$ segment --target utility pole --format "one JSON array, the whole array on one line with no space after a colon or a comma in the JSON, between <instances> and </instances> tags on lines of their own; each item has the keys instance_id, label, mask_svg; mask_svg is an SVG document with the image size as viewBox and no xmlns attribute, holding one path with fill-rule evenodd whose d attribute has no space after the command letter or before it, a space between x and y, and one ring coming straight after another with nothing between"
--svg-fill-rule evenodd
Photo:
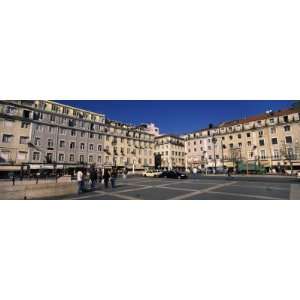
<instances>
[{"instance_id":1,"label":"utility pole","mask_svg":"<svg viewBox=\"0 0 300 300\"><path fill-rule=\"evenodd\" d=\"M213 135L212 139L214 150L214 159L215 171L215 175L217 171L216 160L215 146L217 141L217 140Z\"/></svg>"}]
</instances>

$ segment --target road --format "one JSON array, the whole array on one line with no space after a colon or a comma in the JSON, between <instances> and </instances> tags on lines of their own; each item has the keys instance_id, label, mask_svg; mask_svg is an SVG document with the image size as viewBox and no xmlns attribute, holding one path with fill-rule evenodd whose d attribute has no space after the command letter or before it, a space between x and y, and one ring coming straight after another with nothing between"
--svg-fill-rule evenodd
<instances>
[{"instance_id":1,"label":"road","mask_svg":"<svg viewBox=\"0 0 300 300\"><path fill-rule=\"evenodd\" d=\"M265 200L290 199L290 194L292 186L299 185L296 179L269 178L265 177L257 178L244 178L234 177L230 178L224 177L206 177L205 176L192 179L179 180L177 179L153 178L133 177L125 180L121 179L117 179L117 185L115 189L110 188L106 189L101 183L96 191L90 192L80 195L71 195L63 199L80 199L103 200L107 199L114 200L126 199L133 200L197 200L225 200L229 199Z\"/></svg>"}]
</instances>

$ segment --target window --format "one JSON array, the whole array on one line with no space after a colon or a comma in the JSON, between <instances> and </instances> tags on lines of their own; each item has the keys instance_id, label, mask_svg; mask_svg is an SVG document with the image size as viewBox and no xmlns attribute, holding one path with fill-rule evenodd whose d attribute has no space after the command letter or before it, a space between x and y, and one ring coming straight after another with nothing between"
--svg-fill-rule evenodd
<instances>
[{"instance_id":1,"label":"window","mask_svg":"<svg viewBox=\"0 0 300 300\"><path fill-rule=\"evenodd\" d=\"M26 160L27 158L27 152L21 151L20 150L17 154L17 160Z\"/></svg>"},{"instance_id":2,"label":"window","mask_svg":"<svg viewBox=\"0 0 300 300\"><path fill-rule=\"evenodd\" d=\"M63 140L62 139L59 143L60 148L64 148L65 146L65 141Z\"/></svg>"},{"instance_id":3,"label":"window","mask_svg":"<svg viewBox=\"0 0 300 300\"><path fill-rule=\"evenodd\" d=\"M262 137L263 135L263 131L259 131L259 137Z\"/></svg>"},{"instance_id":4,"label":"window","mask_svg":"<svg viewBox=\"0 0 300 300\"><path fill-rule=\"evenodd\" d=\"M30 118L30 111L26 110L24 110L23 113L23 118L28 119Z\"/></svg>"},{"instance_id":5,"label":"window","mask_svg":"<svg viewBox=\"0 0 300 300\"><path fill-rule=\"evenodd\" d=\"M68 114L69 113L69 109L67 107L63 107L63 109L62 113L64 114Z\"/></svg>"},{"instance_id":6,"label":"window","mask_svg":"<svg viewBox=\"0 0 300 300\"><path fill-rule=\"evenodd\" d=\"M94 137L94 133L90 133L90 139L93 139Z\"/></svg>"},{"instance_id":7,"label":"window","mask_svg":"<svg viewBox=\"0 0 300 300\"><path fill-rule=\"evenodd\" d=\"M228 147L233 148L233 144L232 143L228 145L230 146Z\"/></svg>"},{"instance_id":8,"label":"window","mask_svg":"<svg viewBox=\"0 0 300 300\"><path fill-rule=\"evenodd\" d=\"M259 139L259 144L260 146L264 146L265 144L263 139L261 139L260 141Z\"/></svg>"},{"instance_id":9,"label":"window","mask_svg":"<svg viewBox=\"0 0 300 300\"><path fill-rule=\"evenodd\" d=\"M288 122L288 116L284 116L284 118L283 116L284 122Z\"/></svg>"},{"instance_id":10,"label":"window","mask_svg":"<svg viewBox=\"0 0 300 300\"><path fill-rule=\"evenodd\" d=\"M85 132L81 131L81 137L85 137Z\"/></svg>"},{"instance_id":11,"label":"window","mask_svg":"<svg viewBox=\"0 0 300 300\"><path fill-rule=\"evenodd\" d=\"M70 162L74 162L75 158L74 154L70 154L69 158Z\"/></svg>"},{"instance_id":12,"label":"window","mask_svg":"<svg viewBox=\"0 0 300 300\"><path fill-rule=\"evenodd\" d=\"M69 127L75 127L76 125L76 124L75 120L71 119L69 119L68 122Z\"/></svg>"},{"instance_id":13,"label":"window","mask_svg":"<svg viewBox=\"0 0 300 300\"><path fill-rule=\"evenodd\" d=\"M52 163L53 155L52 153L47 153L46 158L47 163Z\"/></svg>"},{"instance_id":14,"label":"window","mask_svg":"<svg viewBox=\"0 0 300 300\"><path fill-rule=\"evenodd\" d=\"M273 145L278 144L277 138L272 138L272 143Z\"/></svg>"},{"instance_id":15,"label":"window","mask_svg":"<svg viewBox=\"0 0 300 300\"><path fill-rule=\"evenodd\" d=\"M65 135L66 134L66 130L64 128L60 128L60 133L61 135Z\"/></svg>"},{"instance_id":16,"label":"window","mask_svg":"<svg viewBox=\"0 0 300 300\"><path fill-rule=\"evenodd\" d=\"M38 152L33 152L33 160L35 161L39 161L40 159L40 153Z\"/></svg>"},{"instance_id":17,"label":"window","mask_svg":"<svg viewBox=\"0 0 300 300\"><path fill-rule=\"evenodd\" d=\"M80 163L83 163L84 161L84 155L80 155L79 158Z\"/></svg>"},{"instance_id":18,"label":"window","mask_svg":"<svg viewBox=\"0 0 300 300\"><path fill-rule=\"evenodd\" d=\"M2 141L4 143L11 143L13 140L13 135L7 134L3 134Z\"/></svg>"},{"instance_id":19,"label":"window","mask_svg":"<svg viewBox=\"0 0 300 300\"><path fill-rule=\"evenodd\" d=\"M277 150L274 150L273 155L274 153L274 158L279 158L279 150L275 149Z\"/></svg>"},{"instance_id":20,"label":"window","mask_svg":"<svg viewBox=\"0 0 300 300\"><path fill-rule=\"evenodd\" d=\"M262 159L263 159L267 158L265 156L265 150L261 150L260 153L261 151L261 155L260 155Z\"/></svg>"},{"instance_id":21,"label":"window","mask_svg":"<svg viewBox=\"0 0 300 300\"><path fill-rule=\"evenodd\" d=\"M273 124L274 123L274 119L272 118L273 119L269 119L270 124Z\"/></svg>"},{"instance_id":22,"label":"window","mask_svg":"<svg viewBox=\"0 0 300 300\"><path fill-rule=\"evenodd\" d=\"M52 139L48 139L48 148L53 148L53 140Z\"/></svg>"},{"instance_id":23,"label":"window","mask_svg":"<svg viewBox=\"0 0 300 300\"><path fill-rule=\"evenodd\" d=\"M101 163L101 156L98 156L97 161L99 163Z\"/></svg>"},{"instance_id":24,"label":"window","mask_svg":"<svg viewBox=\"0 0 300 300\"><path fill-rule=\"evenodd\" d=\"M80 145L80 150L84 150L85 149L85 145L86 144L82 143Z\"/></svg>"},{"instance_id":25,"label":"window","mask_svg":"<svg viewBox=\"0 0 300 300\"><path fill-rule=\"evenodd\" d=\"M249 146L251 146L251 141L248 141L247 144Z\"/></svg>"},{"instance_id":26,"label":"window","mask_svg":"<svg viewBox=\"0 0 300 300\"><path fill-rule=\"evenodd\" d=\"M275 134L276 132L276 128L275 127L271 127L270 130L271 134Z\"/></svg>"},{"instance_id":27,"label":"window","mask_svg":"<svg viewBox=\"0 0 300 300\"><path fill-rule=\"evenodd\" d=\"M208 157L211 161L212 157L210 154Z\"/></svg>"},{"instance_id":28,"label":"window","mask_svg":"<svg viewBox=\"0 0 300 300\"><path fill-rule=\"evenodd\" d=\"M60 162L64 161L64 154L60 153L59 154L58 159Z\"/></svg>"},{"instance_id":29,"label":"window","mask_svg":"<svg viewBox=\"0 0 300 300\"><path fill-rule=\"evenodd\" d=\"M194 152L198 151L196 150L198 149L194 148Z\"/></svg>"},{"instance_id":30,"label":"window","mask_svg":"<svg viewBox=\"0 0 300 300\"><path fill-rule=\"evenodd\" d=\"M89 157L89 163L92 163L93 161L93 156L91 154Z\"/></svg>"},{"instance_id":31,"label":"window","mask_svg":"<svg viewBox=\"0 0 300 300\"><path fill-rule=\"evenodd\" d=\"M242 143L238 143L239 148L243 147L242 146Z\"/></svg>"},{"instance_id":32,"label":"window","mask_svg":"<svg viewBox=\"0 0 300 300\"><path fill-rule=\"evenodd\" d=\"M92 151L94 150L94 145L92 144L89 145L89 150Z\"/></svg>"},{"instance_id":33,"label":"window","mask_svg":"<svg viewBox=\"0 0 300 300\"><path fill-rule=\"evenodd\" d=\"M100 133L98 136L99 141L100 140L102 139L102 135Z\"/></svg>"},{"instance_id":34,"label":"window","mask_svg":"<svg viewBox=\"0 0 300 300\"><path fill-rule=\"evenodd\" d=\"M194 141L194 145L196 145L196 141Z\"/></svg>"},{"instance_id":35,"label":"window","mask_svg":"<svg viewBox=\"0 0 300 300\"><path fill-rule=\"evenodd\" d=\"M285 127L284 125L284 130L285 132L290 131L290 125L286 125Z\"/></svg>"},{"instance_id":36,"label":"window","mask_svg":"<svg viewBox=\"0 0 300 300\"><path fill-rule=\"evenodd\" d=\"M241 139L241 134L238 134L238 138Z\"/></svg>"},{"instance_id":37,"label":"window","mask_svg":"<svg viewBox=\"0 0 300 300\"><path fill-rule=\"evenodd\" d=\"M22 144L27 144L29 139L29 138L25 136L21 136L20 139L19 143Z\"/></svg>"},{"instance_id":38,"label":"window","mask_svg":"<svg viewBox=\"0 0 300 300\"><path fill-rule=\"evenodd\" d=\"M292 137L290 136L286 136L285 140L286 138L286 143L292 143Z\"/></svg>"},{"instance_id":39,"label":"window","mask_svg":"<svg viewBox=\"0 0 300 300\"><path fill-rule=\"evenodd\" d=\"M102 151L102 146L101 145L97 145L99 146L97 147L98 151Z\"/></svg>"},{"instance_id":40,"label":"window","mask_svg":"<svg viewBox=\"0 0 300 300\"><path fill-rule=\"evenodd\" d=\"M75 149L75 142L70 142L70 149Z\"/></svg>"},{"instance_id":41,"label":"window","mask_svg":"<svg viewBox=\"0 0 300 300\"><path fill-rule=\"evenodd\" d=\"M229 137L231 141L233 138L234 137L230 135Z\"/></svg>"},{"instance_id":42,"label":"window","mask_svg":"<svg viewBox=\"0 0 300 300\"><path fill-rule=\"evenodd\" d=\"M71 130L71 136L76 136L76 131L75 130Z\"/></svg>"},{"instance_id":43,"label":"window","mask_svg":"<svg viewBox=\"0 0 300 300\"><path fill-rule=\"evenodd\" d=\"M55 122L55 115L50 115L50 120L51 122Z\"/></svg>"},{"instance_id":44,"label":"window","mask_svg":"<svg viewBox=\"0 0 300 300\"><path fill-rule=\"evenodd\" d=\"M49 125L48 130L50 133L53 132L54 127L50 126Z\"/></svg>"},{"instance_id":45,"label":"window","mask_svg":"<svg viewBox=\"0 0 300 300\"><path fill-rule=\"evenodd\" d=\"M34 145L39 146L40 146L40 138L39 137L35 137L34 141Z\"/></svg>"},{"instance_id":46,"label":"window","mask_svg":"<svg viewBox=\"0 0 300 300\"><path fill-rule=\"evenodd\" d=\"M247 135L248 138L251 137L251 133L248 132Z\"/></svg>"}]
</instances>

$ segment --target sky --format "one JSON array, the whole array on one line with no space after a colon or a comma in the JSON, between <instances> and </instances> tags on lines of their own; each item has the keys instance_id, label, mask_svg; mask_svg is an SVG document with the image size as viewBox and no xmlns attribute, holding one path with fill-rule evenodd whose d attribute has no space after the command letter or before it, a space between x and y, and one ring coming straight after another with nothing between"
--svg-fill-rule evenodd
<instances>
[{"instance_id":1,"label":"sky","mask_svg":"<svg viewBox=\"0 0 300 300\"><path fill-rule=\"evenodd\" d=\"M108 119L115 120L136 125L143 123L155 123L160 129L161 133L181 134L198 130L198 129L208 127L209 122L215 125L221 122L244 118L248 116L264 113L268 109L277 110L287 108L291 106L292 102L283 100L277 101L255 100L257 101L215 101L169 100L138 100L134 101L122 100L69 100L57 102L100 113L105 114Z\"/></svg>"}]
</instances>

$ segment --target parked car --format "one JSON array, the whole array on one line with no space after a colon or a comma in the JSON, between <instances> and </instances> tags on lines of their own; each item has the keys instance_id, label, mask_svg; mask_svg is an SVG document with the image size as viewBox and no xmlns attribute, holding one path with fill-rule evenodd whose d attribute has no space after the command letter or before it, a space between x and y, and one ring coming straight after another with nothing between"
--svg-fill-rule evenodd
<instances>
[{"instance_id":1,"label":"parked car","mask_svg":"<svg viewBox=\"0 0 300 300\"><path fill-rule=\"evenodd\" d=\"M142 176L143 175L145 177L159 177L159 175L163 172L156 170L150 170L143 172Z\"/></svg>"},{"instance_id":2,"label":"parked car","mask_svg":"<svg viewBox=\"0 0 300 300\"><path fill-rule=\"evenodd\" d=\"M159 176L159 177L164 178L168 178L183 179L187 179L187 175L185 173L181 173L177 171L166 171L162 172Z\"/></svg>"}]
</instances>

